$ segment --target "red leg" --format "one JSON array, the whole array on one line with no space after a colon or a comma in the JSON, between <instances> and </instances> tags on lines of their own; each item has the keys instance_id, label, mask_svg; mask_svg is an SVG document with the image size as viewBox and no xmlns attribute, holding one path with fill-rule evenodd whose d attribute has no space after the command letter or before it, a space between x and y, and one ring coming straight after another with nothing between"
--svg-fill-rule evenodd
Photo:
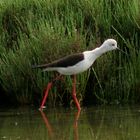
<instances>
[{"instance_id":1,"label":"red leg","mask_svg":"<svg viewBox=\"0 0 140 140\"><path fill-rule=\"evenodd\" d=\"M53 78L52 82L49 82L46 89L45 94L41 103L40 109L43 109L44 107L44 105L48 96L49 91L51 88L54 81L55 83L55 81L60 79L61 77L61 75L57 76L54 80Z\"/></svg>"},{"instance_id":2,"label":"red leg","mask_svg":"<svg viewBox=\"0 0 140 140\"><path fill-rule=\"evenodd\" d=\"M77 109L80 110L81 110L81 109L80 105L76 96L76 75L73 75L73 91L72 96L76 105Z\"/></svg>"},{"instance_id":3,"label":"red leg","mask_svg":"<svg viewBox=\"0 0 140 140\"><path fill-rule=\"evenodd\" d=\"M52 86L52 82L49 82L47 86L47 88L45 92L45 94L42 101L40 108L41 109L45 108L44 107L44 105L48 96L49 90L50 90Z\"/></svg>"}]
</instances>

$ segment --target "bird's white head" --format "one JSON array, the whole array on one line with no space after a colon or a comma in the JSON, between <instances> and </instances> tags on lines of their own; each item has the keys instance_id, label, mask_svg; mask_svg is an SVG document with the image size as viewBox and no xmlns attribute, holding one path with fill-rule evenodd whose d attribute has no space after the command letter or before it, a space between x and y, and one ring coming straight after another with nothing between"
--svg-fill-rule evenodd
<instances>
[{"instance_id":1,"label":"bird's white head","mask_svg":"<svg viewBox=\"0 0 140 140\"><path fill-rule=\"evenodd\" d=\"M105 51L109 51L113 50L118 49L117 45L117 41L113 39L108 39L104 41L101 47L105 49Z\"/></svg>"}]
</instances>

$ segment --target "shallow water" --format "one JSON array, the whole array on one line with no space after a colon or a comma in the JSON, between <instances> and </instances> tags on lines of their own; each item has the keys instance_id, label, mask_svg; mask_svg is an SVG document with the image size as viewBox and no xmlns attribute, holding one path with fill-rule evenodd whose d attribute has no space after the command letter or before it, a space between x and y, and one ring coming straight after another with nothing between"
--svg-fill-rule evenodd
<instances>
[{"instance_id":1,"label":"shallow water","mask_svg":"<svg viewBox=\"0 0 140 140\"><path fill-rule=\"evenodd\" d=\"M47 109L41 112L36 109L24 107L18 108L8 109L0 108L0 140L140 140L140 106L134 106L130 107L126 106L111 106L113 107L105 106L98 106L100 107L83 108L81 112L78 112L75 110L61 108L53 109Z\"/></svg>"}]
</instances>

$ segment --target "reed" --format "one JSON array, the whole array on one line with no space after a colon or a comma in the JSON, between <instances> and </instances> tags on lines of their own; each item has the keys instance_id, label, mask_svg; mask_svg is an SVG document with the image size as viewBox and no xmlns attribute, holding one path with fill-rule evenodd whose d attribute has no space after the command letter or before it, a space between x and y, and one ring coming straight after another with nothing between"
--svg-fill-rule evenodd
<instances>
[{"instance_id":1,"label":"reed","mask_svg":"<svg viewBox=\"0 0 140 140\"><path fill-rule=\"evenodd\" d=\"M139 0L123 0L116 2L112 0L94 1L92 0L77 0L73 1L69 0L59 0L55 1L47 0L39 0L41 1L34 0L24 1L16 0L10 0L8 1L0 2L0 32L1 30L0 39L0 84L6 95L13 100L25 104L30 104L36 102L40 102L44 90L46 85L55 75L53 72L44 73L39 70L35 70L31 69L32 64L47 63L69 54L80 52L84 50L92 49L99 45L107 38L115 38L118 42L122 49L128 53L128 55L121 54L120 52L116 52L108 53L97 60L93 67L87 72L78 75L77 95L81 103L86 99L86 92L90 93L88 98L92 98L92 102L113 104L133 102L136 103L140 97L140 95L135 93L139 92L139 70L140 66L139 61L139 31L140 27L139 12ZM64 104L64 101L70 101L66 104L73 104L70 96L71 92L71 80L68 75L61 83L62 84L56 83L49 96L48 105Z\"/></svg>"}]
</instances>

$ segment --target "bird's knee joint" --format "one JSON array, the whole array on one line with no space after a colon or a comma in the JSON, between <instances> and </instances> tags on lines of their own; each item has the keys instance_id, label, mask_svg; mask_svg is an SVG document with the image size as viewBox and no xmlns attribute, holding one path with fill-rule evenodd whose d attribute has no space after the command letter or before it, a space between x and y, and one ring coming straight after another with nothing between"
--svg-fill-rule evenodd
<instances>
[{"instance_id":1,"label":"bird's knee joint","mask_svg":"<svg viewBox=\"0 0 140 140\"><path fill-rule=\"evenodd\" d=\"M73 95L72 93L72 97L75 98L76 96L75 92Z\"/></svg>"}]
</instances>

